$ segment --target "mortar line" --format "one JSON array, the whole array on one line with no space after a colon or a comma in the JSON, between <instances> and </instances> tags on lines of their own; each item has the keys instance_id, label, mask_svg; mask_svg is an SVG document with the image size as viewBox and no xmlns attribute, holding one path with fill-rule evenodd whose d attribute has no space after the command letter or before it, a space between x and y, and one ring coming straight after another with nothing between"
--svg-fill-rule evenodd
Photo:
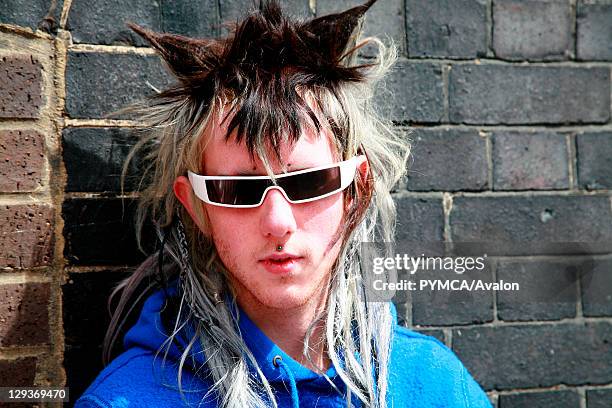
<instances>
[{"instance_id":1,"label":"mortar line","mask_svg":"<svg viewBox=\"0 0 612 408\"><path fill-rule=\"evenodd\" d=\"M520 388L516 388L500 390L494 390L500 395L515 395L521 393L526 393L524 394L533 393L543 392L550 391L569 390L590 389L608 389L612 386L612 382L601 386L595 386L578 384L574 385L561 384L557 384L546 387Z\"/></svg>"},{"instance_id":2,"label":"mortar line","mask_svg":"<svg viewBox=\"0 0 612 408\"><path fill-rule=\"evenodd\" d=\"M411 123L406 125L398 125L397 127L409 130L421 129L430 130L477 130L489 132L494 131L509 131L529 133L538 133L546 131L565 132L580 132L585 131L595 132L612 131L612 124L578 124L574 125L556 124L530 124L526 123L518 124L488 124L476 123L472 124L458 123Z\"/></svg>"},{"instance_id":3,"label":"mortar line","mask_svg":"<svg viewBox=\"0 0 612 408\"><path fill-rule=\"evenodd\" d=\"M51 276L46 276L39 273L34 273L28 270L15 269L15 272L7 273L0 273L0 285L12 285L16 284L39 283L47 283L51 284L53 281Z\"/></svg>"},{"instance_id":4,"label":"mortar line","mask_svg":"<svg viewBox=\"0 0 612 408\"><path fill-rule=\"evenodd\" d=\"M488 191L494 191L494 179L493 177L495 164L493 160L493 151L494 137L492 134L492 132L480 131L485 139L485 152L487 164L487 175Z\"/></svg>"},{"instance_id":5,"label":"mortar line","mask_svg":"<svg viewBox=\"0 0 612 408\"><path fill-rule=\"evenodd\" d=\"M137 192L125 192L122 194L119 192L113 192L111 195L107 192L66 192L64 195L65 201L72 199L130 199L139 198L140 194Z\"/></svg>"},{"instance_id":6,"label":"mortar line","mask_svg":"<svg viewBox=\"0 0 612 408\"><path fill-rule=\"evenodd\" d=\"M610 189L595 190L586 190L570 191L566 189L558 189L554 190L532 190L510 191L475 191L459 190L451 192L454 198L460 197L489 198L520 197L526 198L539 197L555 197L559 196L570 197L578 197L597 196L608 197L612 192ZM405 198L409 197L416 198L443 198L444 191L422 191L402 190L392 195L397 198Z\"/></svg>"},{"instance_id":7,"label":"mortar line","mask_svg":"<svg viewBox=\"0 0 612 408\"><path fill-rule=\"evenodd\" d=\"M569 57L572 59L577 59L577 34L578 36L577 29L577 5L576 0L569 0L570 14L570 21L571 49L569 50L570 54Z\"/></svg>"},{"instance_id":8,"label":"mortar line","mask_svg":"<svg viewBox=\"0 0 612 408\"><path fill-rule=\"evenodd\" d=\"M487 36L486 41L487 41L486 45L487 49L486 51L487 57L495 58L495 53L493 49L494 24L493 7L493 0L487 0L486 7L486 22L487 26L486 35Z\"/></svg>"},{"instance_id":9,"label":"mortar line","mask_svg":"<svg viewBox=\"0 0 612 408\"><path fill-rule=\"evenodd\" d=\"M572 255L553 255L549 254L545 255L506 255L504 256L488 255L488 258L492 258L500 262L553 262L557 262L561 263L571 261L576 261L576 262L592 260L603 261L612 260L612 253L607 253L603 254L594 254Z\"/></svg>"},{"instance_id":10,"label":"mortar line","mask_svg":"<svg viewBox=\"0 0 612 408\"><path fill-rule=\"evenodd\" d=\"M72 0L64 0L61 14L60 19L60 29L65 29L66 27L67 21L71 6L72 2Z\"/></svg>"},{"instance_id":11,"label":"mortar line","mask_svg":"<svg viewBox=\"0 0 612 408\"><path fill-rule=\"evenodd\" d=\"M498 316L497 299L497 291L493 291L492 297L493 299L493 319L492 323L495 324L499 324L501 321ZM499 259L495 258L494 257L494 261L492 265L492 270L493 282L498 282L497 270L499 263Z\"/></svg>"},{"instance_id":12,"label":"mortar line","mask_svg":"<svg viewBox=\"0 0 612 408\"><path fill-rule=\"evenodd\" d=\"M566 152L568 164L568 172L569 190L575 191L579 190L578 182L577 159L577 148L576 134L574 133L565 134L566 138Z\"/></svg>"},{"instance_id":13,"label":"mortar line","mask_svg":"<svg viewBox=\"0 0 612 408\"><path fill-rule=\"evenodd\" d=\"M117 127L138 128L142 128L145 126L144 123L135 120L121 119L72 119L68 118L64 120L64 127L76 128L77 127Z\"/></svg>"},{"instance_id":14,"label":"mortar line","mask_svg":"<svg viewBox=\"0 0 612 408\"><path fill-rule=\"evenodd\" d=\"M576 318L584 318L582 303L582 284L581 280L582 274L580 271L576 270L576 307L575 311L576 313ZM589 258L593 259L593 257Z\"/></svg>"},{"instance_id":15,"label":"mortar line","mask_svg":"<svg viewBox=\"0 0 612 408\"><path fill-rule=\"evenodd\" d=\"M68 47L68 51L71 52L94 53L94 52L101 53L126 54L132 54L146 56L156 56L157 54L153 48L147 47L128 46L118 45L87 44L80 43L78 44L73 44Z\"/></svg>"},{"instance_id":16,"label":"mortar line","mask_svg":"<svg viewBox=\"0 0 612 408\"><path fill-rule=\"evenodd\" d=\"M405 316L405 320L408 326L408 327L413 328L415 327L413 320L413 298L412 293L408 293L408 295L405 303L406 311Z\"/></svg>"},{"instance_id":17,"label":"mortar line","mask_svg":"<svg viewBox=\"0 0 612 408\"><path fill-rule=\"evenodd\" d=\"M38 191L30 193L25 192L23 193L18 192L10 193L0 193L0 205L5 205L9 206L16 205L44 205L48 206L53 204L52 198L47 190L42 191Z\"/></svg>"},{"instance_id":18,"label":"mortar line","mask_svg":"<svg viewBox=\"0 0 612 408\"><path fill-rule=\"evenodd\" d=\"M582 387L578 387L577 390L577 392L579 396L579 400L580 408L587 408L586 393L584 388Z\"/></svg>"},{"instance_id":19,"label":"mortar line","mask_svg":"<svg viewBox=\"0 0 612 408\"><path fill-rule=\"evenodd\" d=\"M49 351L49 346L19 346L8 346L0 347L0 359L5 361L8 360L14 360L19 358L30 357L34 357L39 358Z\"/></svg>"},{"instance_id":20,"label":"mortar line","mask_svg":"<svg viewBox=\"0 0 612 408\"><path fill-rule=\"evenodd\" d=\"M69 279L69 274L79 274L92 273L92 274L104 272L105 273L119 273L128 272L132 270L138 266L136 265L107 265L109 266L101 265L68 265L63 269L67 276L66 279Z\"/></svg>"},{"instance_id":21,"label":"mortar line","mask_svg":"<svg viewBox=\"0 0 612 408\"><path fill-rule=\"evenodd\" d=\"M590 323L594 324L601 323L605 323L612 324L612 317L583 317L579 318L574 316L575 317L568 317L552 320L528 321L522 321L500 320L496 322L487 322L479 323L476 325L472 323L467 324L435 325L426 325L420 324L418 328L427 329L438 329L447 328L451 330L467 330L477 328L491 328L512 327L535 326L541 326L545 327L569 325L575 325L582 326L586 323Z\"/></svg>"},{"instance_id":22,"label":"mortar line","mask_svg":"<svg viewBox=\"0 0 612 408\"><path fill-rule=\"evenodd\" d=\"M67 175L62 156L62 133L64 124L62 119L65 106L66 94L66 62L71 39L70 32L60 31L54 43L53 87L51 91L53 92L54 110L51 120L52 133L56 143L56 148L49 157L51 176L49 180L49 189L55 210L54 227L54 254L50 271L52 282L50 289L49 306L49 333L51 344L51 353L46 359L46 369L52 373L51 386L65 386L67 379L66 371L62 363L65 350L65 343L63 313L63 299L62 284L65 278L63 269L65 262L63 255L65 243L63 234L64 224L62 212ZM66 20L71 2L69 2L68 8L64 8Z\"/></svg>"},{"instance_id":23,"label":"mortar line","mask_svg":"<svg viewBox=\"0 0 612 408\"><path fill-rule=\"evenodd\" d=\"M490 391L494 398L494 403L493 401L494 408L499 408L499 396L498 392L494 390L495 391Z\"/></svg>"},{"instance_id":24,"label":"mortar line","mask_svg":"<svg viewBox=\"0 0 612 408\"><path fill-rule=\"evenodd\" d=\"M452 242L452 237L450 223L450 215L452 210L453 204L453 194L445 192L443 195L443 218L444 216L443 224L444 222L443 231L443 237L444 241L448 242Z\"/></svg>"},{"instance_id":25,"label":"mortar line","mask_svg":"<svg viewBox=\"0 0 612 408\"><path fill-rule=\"evenodd\" d=\"M0 33L15 34L28 39L39 39L52 40L53 36L52 35L40 30L35 31L29 27L25 27L14 24L6 23L0 23Z\"/></svg>"},{"instance_id":26,"label":"mortar line","mask_svg":"<svg viewBox=\"0 0 612 408\"><path fill-rule=\"evenodd\" d=\"M408 9L407 0L403 0L402 3L403 26L402 48L399 55L409 56L409 52L408 49L409 45L408 36L409 29L408 24Z\"/></svg>"},{"instance_id":27,"label":"mortar line","mask_svg":"<svg viewBox=\"0 0 612 408\"><path fill-rule=\"evenodd\" d=\"M520 60L514 59L504 59L500 57L494 57L454 58L448 57L411 56L399 59L412 63L425 63L430 64L435 63L442 64L461 65L484 66L488 65L493 66L502 66L519 68L538 67L543 68L547 67L570 68L597 68L608 67L612 66L612 62L605 60L592 60L584 61L556 59L557 60L532 60L524 59Z\"/></svg>"}]
</instances>

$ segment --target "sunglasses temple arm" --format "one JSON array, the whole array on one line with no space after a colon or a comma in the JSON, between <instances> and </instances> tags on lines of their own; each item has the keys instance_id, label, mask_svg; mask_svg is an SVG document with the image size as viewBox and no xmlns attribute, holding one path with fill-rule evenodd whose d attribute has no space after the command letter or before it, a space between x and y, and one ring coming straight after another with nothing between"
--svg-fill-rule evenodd
<instances>
[{"instance_id":1,"label":"sunglasses temple arm","mask_svg":"<svg viewBox=\"0 0 612 408\"><path fill-rule=\"evenodd\" d=\"M190 181L195 194L198 198L207 203L210 203L207 192L206 184L206 180L202 177L192 172L188 172L188 177Z\"/></svg>"}]
</instances>

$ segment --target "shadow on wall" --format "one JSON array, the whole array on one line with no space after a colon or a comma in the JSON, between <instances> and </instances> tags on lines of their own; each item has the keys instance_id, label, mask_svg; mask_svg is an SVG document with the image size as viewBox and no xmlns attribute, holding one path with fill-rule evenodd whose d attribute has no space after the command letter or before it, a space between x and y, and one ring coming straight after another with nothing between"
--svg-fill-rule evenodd
<instances>
[{"instance_id":1,"label":"shadow on wall","mask_svg":"<svg viewBox=\"0 0 612 408\"><path fill-rule=\"evenodd\" d=\"M62 287L63 301L63 319L65 334L65 346L64 363L67 379L66 386L70 388L70 402L64 406L71 407L104 367L102 361L102 344L117 298L108 311L108 300L112 291L120 281L129 276L132 270L129 266L136 265L145 259L135 242L134 215L137 201L133 199L116 197L120 192L120 175L127 154L136 141L130 129L106 128L68 128L63 131L63 153L67 174L66 192L101 193L95 197L68 197L63 204L62 213L64 220L64 257L69 265L77 266L85 272L68 272L67 281ZM133 192L139 180L134 176L138 170L138 162L133 162L125 184L126 193ZM129 329L135 322L140 310L137 308L129 318L124 328ZM122 352L123 331L117 340L113 355ZM90 272L86 271L91 265L105 265L105 269ZM145 244L148 249L154 246ZM147 236L152 236L150 229Z\"/></svg>"}]
</instances>

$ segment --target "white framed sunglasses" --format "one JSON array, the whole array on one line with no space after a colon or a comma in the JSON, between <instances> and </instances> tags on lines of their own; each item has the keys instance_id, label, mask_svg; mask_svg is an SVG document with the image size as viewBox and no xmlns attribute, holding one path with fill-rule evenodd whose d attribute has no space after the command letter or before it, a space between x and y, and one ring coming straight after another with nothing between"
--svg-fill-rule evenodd
<instances>
[{"instance_id":1,"label":"white framed sunglasses","mask_svg":"<svg viewBox=\"0 0 612 408\"><path fill-rule=\"evenodd\" d=\"M263 202L268 191L272 189L278 189L289 202L297 204L318 200L332 195L345 189L353 182L357 167L361 163L366 160L366 155L359 155L347 160L317 167L276 175L276 185L269 176L212 176L198 175L188 170L188 177L197 197L204 202L216 206L235 208L252 208L260 206Z\"/></svg>"}]
</instances>

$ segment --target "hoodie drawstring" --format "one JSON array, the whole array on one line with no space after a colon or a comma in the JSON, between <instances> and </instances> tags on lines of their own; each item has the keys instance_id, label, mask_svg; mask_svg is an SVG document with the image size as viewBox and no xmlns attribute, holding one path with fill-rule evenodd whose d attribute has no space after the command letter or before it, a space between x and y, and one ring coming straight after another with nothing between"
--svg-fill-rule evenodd
<instances>
[{"instance_id":1,"label":"hoodie drawstring","mask_svg":"<svg viewBox=\"0 0 612 408\"><path fill-rule=\"evenodd\" d=\"M277 367L284 370L285 373L289 379L291 390L292 408L299 408L299 398L298 394L297 385L293 374L287 364L283 361L281 356L278 355L273 358L273 364Z\"/></svg>"}]
</instances>

